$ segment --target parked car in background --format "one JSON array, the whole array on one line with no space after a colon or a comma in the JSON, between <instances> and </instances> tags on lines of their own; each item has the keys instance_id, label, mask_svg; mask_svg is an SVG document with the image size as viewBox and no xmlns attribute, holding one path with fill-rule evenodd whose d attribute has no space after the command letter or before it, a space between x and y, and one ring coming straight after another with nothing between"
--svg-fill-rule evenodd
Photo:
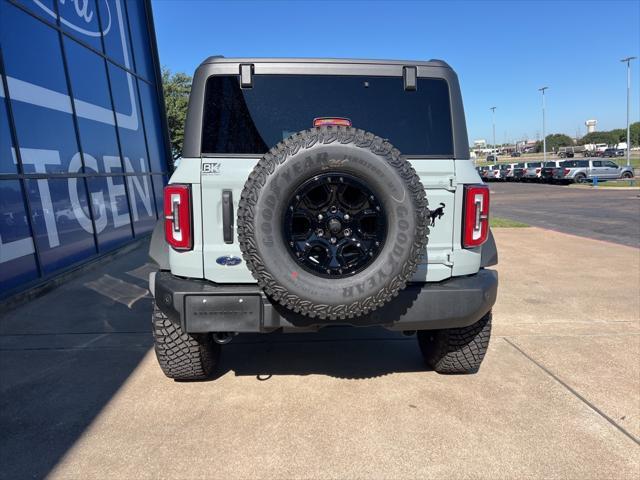
<instances>
[{"instance_id":1,"label":"parked car in background","mask_svg":"<svg viewBox=\"0 0 640 480\"><path fill-rule=\"evenodd\" d=\"M518 164L513 164L511 179L514 181L521 181L524 175L524 174L526 167L526 163L516 163Z\"/></svg>"},{"instance_id":2,"label":"parked car in background","mask_svg":"<svg viewBox=\"0 0 640 480\"><path fill-rule=\"evenodd\" d=\"M538 181L540 178L541 170L542 166L542 162L525 162L525 169L523 175L523 180L528 181Z\"/></svg>"},{"instance_id":3,"label":"parked car in background","mask_svg":"<svg viewBox=\"0 0 640 480\"><path fill-rule=\"evenodd\" d=\"M580 153L584 153L587 149L583 146L569 146L565 147L560 147L557 154L560 158L573 158L576 154Z\"/></svg>"},{"instance_id":4,"label":"parked car in background","mask_svg":"<svg viewBox=\"0 0 640 480\"><path fill-rule=\"evenodd\" d=\"M616 157L622 157L625 155L625 151L622 149L612 148L608 148L603 152L602 156L605 157L611 158Z\"/></svg>"},{"instance_id":5,"label":"parked car in background","mask_svg":"<svg viewBox=\"0 0 640 480\"><path fill-rule=\"evenodd\" d=\"M543 163L540 174L540 180L544 182L550 183L554 183L558 181L562 177L558 178L557 176L563 173L563 169L562 164L565 162L557 161L547 161L549 162Z\"/></svg>"},{"instance_id":6,"label":"parked car in background","mask_svg":"<svg viewBox=\"0 0 640 480\"><path fill-rule=\"evenodd\" d=\"M521 152L516 151L511 153L511 157L521 157Z\"/></svg>"},{"instance_id":7,"label":"parked car in background","mask_svg":"<svg viewBox=\"0 0 640 480\"><path fill-rule=\"evenodd\" d=\"M499 179L503 181L508 181L512 179L513 165L516 165L514 164L500 164L499 166L498 164L499 172Z\"/></svg>"},{"instance_id":8,"label":"parked car in background","mask_svg":"<svg viewBox=\"0 0 640 480\"><path fill-rule=\"evenodd\" d=\"M502 178L501 174L500 165L488 165L484 167L483 174L481 174L481 178L486 181L491 181L498 180Z\"/></svg>"},{"instance_id":9,"label":"parked car in background","mask_svg":"<svg viewBox=\"0 0 640 480\"><path fill-rule=\"evenodd\" d=\"M634 177L633 168L630 166L618 166L615 162L608 160L603 160L594 159L590 160L578 160L566 161L562 163L563 171L562 180L570 182L580 183L584 183L597 177L600 180L625 178L629 179Z\"/></svg>"},{"instance_id":10,"label":"parked car in background","mask_svg":"<svg viewBox=\"0 0 640 480\"><path fill-rule=\"evenodd\" d=\"M497 155L495 154L491 154L487 156L486 159L487 162L496 162L497 160Z\"/></svg>"},{"instance_id":11,"label":"parked car in background","mask_svg":"<svg viewBox=\"0 0 640 480\"><path fill-rule=\"evenodd\" d=\"M499 165L490 165L487 167L489 167L487 171L487 180L492 181L499 180L501 171L500 173Z\"/></svg>"},{"instance_id":12,"label":"parked car in background","mask_svg":"<svg viewBox=\"0 0 640 480\"><path fill-rule=\"evenodd\" d=\"M583 157L601 157L608 146L606 143L598 143L596 144L588 144L584 145L585 150L583 152Z\"/></svg>"}]
</instances>

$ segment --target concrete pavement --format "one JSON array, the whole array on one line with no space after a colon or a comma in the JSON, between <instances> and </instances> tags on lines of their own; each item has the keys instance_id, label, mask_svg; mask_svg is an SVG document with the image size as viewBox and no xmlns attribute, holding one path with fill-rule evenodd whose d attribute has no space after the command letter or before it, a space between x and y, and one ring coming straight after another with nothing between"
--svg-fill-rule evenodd
<instances>
[{"instance_id":1,"label":"concrete pavement","mask_svg":"<svg viewBox=\"0 0 640 480\"><path fill-rule=\"evenodd\" d=\"M140 290L123 288L124 283L142 288L146 258L142 248L0 317L0 478L117 478L463 478L637 478L640 473L640 281L640 250L535 228L495 230L500 256L500 289L489 353L477 376L444 376L425 370L415 340L380 329L334 328L319 333L241 337L225 347L218 379L202 383L175 383L163 377L153 355L149 327L150 298L136 298ZM591 261L570 262L562 252Z\"/></svg>"}]
</instances>

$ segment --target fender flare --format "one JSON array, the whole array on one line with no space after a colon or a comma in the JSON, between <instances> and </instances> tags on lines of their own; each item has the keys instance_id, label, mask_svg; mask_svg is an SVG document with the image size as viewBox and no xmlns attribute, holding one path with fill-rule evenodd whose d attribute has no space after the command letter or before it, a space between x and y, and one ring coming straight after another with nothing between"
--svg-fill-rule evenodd
<instances>
[{"instance_id":1,"label":"fender flare","mask_svg":"<svg viewBox=\"0 0 640 480\"><path fill-rule=\"evenodd\" d=\"M491 230L489 230L489 234L486 242L482 245L481 258L481 263L480 267L483 268L495 265L498 263L498 254L496 244Z\"/></svg>"},{"instance_id":2,"label":"fender flare","mask_svg":"<svg viewBox=\"0 0 640 480\"><path fill-rule=\"evenodd\" d=\"M164 220L159 220L154 228L151 238L149 249L149 258L158 265L160 270L170 270L169 253L169 246L166 242L164 236Z\"/></svg>"}]
</instances>

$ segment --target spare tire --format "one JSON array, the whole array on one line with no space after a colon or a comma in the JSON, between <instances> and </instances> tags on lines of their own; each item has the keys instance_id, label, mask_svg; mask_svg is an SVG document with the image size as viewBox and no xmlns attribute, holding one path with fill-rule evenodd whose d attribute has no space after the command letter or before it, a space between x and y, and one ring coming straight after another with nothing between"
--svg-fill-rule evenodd
<instances>
[{"instance_id":1,"label":"spare tire","mask_svg":"<svg viewBox=\"0 0 640 480\"><path fill-rule=\"evenodd\" d=\"M274 147L258 162L243 188L238 211L238 236L244 260L261 288L273 299L294 312L323 319L346 319L364 315L391 301L412 277L427 241L427 219L429 214L424 188L413 168L389 142L363 130L339 126L324 126L294 134Z\"/></svg>"}]
</instances>

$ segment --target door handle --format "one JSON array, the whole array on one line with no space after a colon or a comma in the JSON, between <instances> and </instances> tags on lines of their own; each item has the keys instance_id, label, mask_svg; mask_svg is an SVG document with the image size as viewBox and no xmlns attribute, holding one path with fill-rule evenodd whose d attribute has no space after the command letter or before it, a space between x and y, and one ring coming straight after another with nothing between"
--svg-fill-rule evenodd
<instances>
[{"instance_id":1,"label":"door handle","mask_svg":"<svg viewBox=\"0 0 640 480\"><path fill-rule=\"evenodd\" d=\"M223 239L226 244L231 244L234 242L233 235L234 222L232 190L222 190L222 206L223 228Z\"/></svg>"}]
</instances>

